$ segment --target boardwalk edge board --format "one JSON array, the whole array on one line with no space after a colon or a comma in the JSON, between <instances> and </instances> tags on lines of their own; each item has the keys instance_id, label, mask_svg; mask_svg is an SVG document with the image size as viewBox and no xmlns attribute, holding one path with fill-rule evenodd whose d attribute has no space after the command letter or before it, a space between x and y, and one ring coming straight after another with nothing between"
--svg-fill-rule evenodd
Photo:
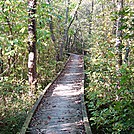
<instances>
[{"instance_id":1,"label":"boardwalk edge board","mask_svg":"<svg viewBox=\"0 0 134 134\"><path fill-rule=\"evenodd\" d=\"M82 112L84 124L86 134L92 134L91 128L89 124L90 124L88 118L87 114L86 109L84 98L84 75L85 77L84 72L84 66L83 67L83 77L81 90L82 94L81 98L82 100L81 105L82 103ZM84 62L83 60L83 66L84 64Z\"/></svg>"},{"instance_id":2,"label":"boardwalk edge board","mask_svg":"<svg viewBox=\"0 0 134 134\"><path fill-rule=\"evenodd\" d=\"M69 56L69 57L65 63L64 67L63 68L57 75L52 82L47 85L43 91L43 92L35 103L33 107L28 114L28 115L25 121L23 126L22 127L21 132L20 130L20 134L26 134L26 132L28 128L30 122L32 118L32 117L34 114L40 103L43 98L43 96L44 96L46 92L57 79L59 76L60 78L60 76L64 70L67 64L70 60L71 56Z\"/></svg>"},{"instance_id":3,"label":"boardwalk edge board","mask_svg":"<svg viewBox=\"0 0 134 134\"><path fill-rule=\"evenodd\" d=\"M87 115L86 108L84 102L84 94L82 94L82 111L84 124L86 134L92 134L91 127L90 128L89 121ZM80 89L83 91L84 91L84 88Z\"/></svg>"}]
</instances>

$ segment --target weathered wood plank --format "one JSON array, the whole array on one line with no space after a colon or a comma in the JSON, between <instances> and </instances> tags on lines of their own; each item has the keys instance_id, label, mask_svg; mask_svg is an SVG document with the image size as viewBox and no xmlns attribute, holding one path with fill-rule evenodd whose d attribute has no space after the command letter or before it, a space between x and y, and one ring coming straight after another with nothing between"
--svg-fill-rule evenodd
<instances>
[{"instance_id":1,"label":"weathered wood plank","mask_svg":"<svg viewBox=\"0 0 134 134\"><path fill-rule=\"evenodd\" d=\"M33 107L28 114L28 115L25 121L23 126L22 127L21 132L20 130L20 134L25 134L31 120L33 115L34 115L35 112L37 108L41 102L42 99L46 92L50 87L56 80L59 76L60 78L60 76L65 68L70 59L70 55L66 62L63 69L59 72L52 82L47 85L40 96L36 102Z\"/></svg>"},{"instance_id":2,"label":"weathered wood plank","mask_svg":"<svg viewBox=\"0 0 134 134\"><path fill-rule=\"evenodd\" d=\"M65 65L63 70L59 73L55 80L46 87L44 91L39 98L32 109L29 113L27 118L22 128L21 133L21 134L25 134L27 130L31 133L34 134L38 133L55 134L64 134L68 133L75 134L79 133L86 134L92 134L88 119L84 102L84 65L83 58L84 57L73 54L69 54L71 55L67 61Z\"/></svg>"}]
</instances>

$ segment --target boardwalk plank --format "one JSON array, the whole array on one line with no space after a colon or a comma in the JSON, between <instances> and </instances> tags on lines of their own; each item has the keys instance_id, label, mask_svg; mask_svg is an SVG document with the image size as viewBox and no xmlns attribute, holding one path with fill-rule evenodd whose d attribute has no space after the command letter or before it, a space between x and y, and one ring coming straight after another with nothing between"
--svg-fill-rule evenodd
<instances>
[{"instance_id":1,"label":"boardwalk plank","mask_svg":"<svg viewBox=\"0 0 134 134\"><path fill-rule=\"evenodd\" d=\"M84 125L88 125L88 121L85 116L84 118L82 117L87 115L83 112L84 106L84 99L83 101L84 95L84 86L83 82L84 78L83 71L83 57L78 55L71 55L71 57L66 66L64 70L61 74L52 85L43 97L41 102L34 114L31 121L30 122L28 130L27 128L27 133L36 134L40 134L38 133L45 134L89 134L91 133L87 128L85 129Z\"/></svg>"}]
</instances>

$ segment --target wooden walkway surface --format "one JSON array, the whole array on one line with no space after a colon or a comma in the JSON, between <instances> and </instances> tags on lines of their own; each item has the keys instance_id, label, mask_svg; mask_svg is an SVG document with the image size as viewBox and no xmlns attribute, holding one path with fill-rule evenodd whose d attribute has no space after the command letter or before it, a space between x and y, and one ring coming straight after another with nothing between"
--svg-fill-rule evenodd
<instances>
[{"instance_id":1,"label":"wooden walkway surface","mask_svg":"<svg viewBox=\"0 0 134 134\"><path fill-rule=\"evenodd\" d=\"M86 134L91 134L91 131L89 126L88 125L88 121L84 104L84 88L83 61L83 57L78 55L72 54L69 59L64 69L60 75L57 78L49 87L45 93L40 99L32 111L31 116L32 118L27 120L24 125L22 129L21 133L40 134Z\"/></svg>"}]
</instances>

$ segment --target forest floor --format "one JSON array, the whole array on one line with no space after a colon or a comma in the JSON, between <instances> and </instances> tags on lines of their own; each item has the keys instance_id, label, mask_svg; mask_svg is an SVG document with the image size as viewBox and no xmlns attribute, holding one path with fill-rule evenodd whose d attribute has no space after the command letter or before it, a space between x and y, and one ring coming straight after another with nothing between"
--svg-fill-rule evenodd
<instances>
[{"instance_id":1,"label":"forest floor","mask_svg":"<svg viewBox=\"0 0 134 134\"><path fill-rule=\"evenodd\" d=\"M71 57L64 70L62 73L50 88L44 96L41 103L35 113L30 123L28 130L30 133L35 134L39 133L43 134L85 134L84 125L82 114L82 107L81 98L82 94L81 87L83 86L82 81L84 76L83 75L83 57L81 56L75 55L71 55Z\"/></svg>"}]
</instances>

